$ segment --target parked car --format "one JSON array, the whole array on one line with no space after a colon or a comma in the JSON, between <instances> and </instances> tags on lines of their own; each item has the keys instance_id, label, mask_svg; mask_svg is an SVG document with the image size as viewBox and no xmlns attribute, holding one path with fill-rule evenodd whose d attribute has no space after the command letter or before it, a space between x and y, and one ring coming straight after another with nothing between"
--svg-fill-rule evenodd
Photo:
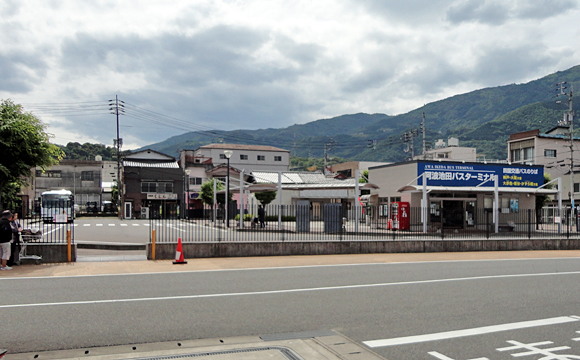
<instances>
[{"instance_id":1,"label":"parked car","mask_svg":"<svg viewBox=\"0 0 580 360\"><path fill-rule=\"evenodd\" d=\"M94 214L98 213L98 211L97 202L87 202L86 205L86 212L89 214Z\"/></svg>"},{"instance_id":2,"label":"parked car","mask_svg":"<svg viewBox=\"0 0 580 360\"><path fill-rule=\"evenodd\" d=\"M102 210L103 213L106 214L115 214L117 213L117 209L112 202L108 201L103 201Z\"/></svg>"}]
</instances>

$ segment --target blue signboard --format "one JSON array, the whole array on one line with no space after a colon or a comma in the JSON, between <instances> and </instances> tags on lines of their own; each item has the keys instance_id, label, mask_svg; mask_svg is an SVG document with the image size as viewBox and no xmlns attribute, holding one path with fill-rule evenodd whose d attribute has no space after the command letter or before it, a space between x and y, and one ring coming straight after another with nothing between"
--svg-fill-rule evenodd
<instances>
[{"instance_id":1,"label":"blue signboard","mask_svg":"<svg viewBox=\"0 0 580 360\"><path fill-rule=\"evenodd\" d=\"M499 174L499 187L517 187L536 188L544 184L544 174L543 167L539 166L494 165L488 164L463 164L443 162L417 162L417 175L425 174L428 186L449 186L453 187L468 186L473 186L494 187L493 177ZM423 185L422 181L422 177L418 177L418 185Z\"/></svg>"}]
</instances>

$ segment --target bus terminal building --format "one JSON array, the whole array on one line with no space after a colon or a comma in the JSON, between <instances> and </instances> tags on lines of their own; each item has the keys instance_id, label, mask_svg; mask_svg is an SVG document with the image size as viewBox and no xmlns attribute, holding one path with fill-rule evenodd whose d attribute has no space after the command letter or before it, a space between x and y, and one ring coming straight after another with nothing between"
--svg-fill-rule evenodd
<instances>
[{"instance_id":1,"label":"bus terminal building","mask_svg":"<svg viewBox=\"0 0 580 360\"><path fill-rule=\"evenodd\" d=\"M391 217L391 204L398 202L408 202L411 209L416 208L423 208L425 212L420 218L426 217L429 229L445 228L466 229L483 223L482 216L499 217L499 224L512 224L518 213L528 209L535 210L536 195L555 195L559 190L544 188L544 168L540 165L508 164L455 161L414 160L409 162L369 167L369 181L377 185L378 189L372 190L367 202L374 224L381 224Z\"/></svg>"}]
</instances>

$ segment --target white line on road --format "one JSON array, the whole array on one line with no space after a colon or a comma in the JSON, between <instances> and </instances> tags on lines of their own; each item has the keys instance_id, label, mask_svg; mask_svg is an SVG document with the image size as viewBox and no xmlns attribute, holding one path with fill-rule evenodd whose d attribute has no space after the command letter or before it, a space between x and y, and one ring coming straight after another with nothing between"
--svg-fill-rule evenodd
<instances>
[{"instance_id":1,"label":"white line on road","mask_svg":"<svg viewBox=\"0 0 580 360\"><path fill-rule=\"evenodd\" d=\"M120 224L121 227L125 227L129 225L128 224Z\"/></svg>"},{"instance_id":2,"label":"white line on road","mask_svg":"<svg viewBox=\"0 0 580 360\"><path fill-rule=\"evenodd\" d=\"M577 317L567 316L512 323L475 328L428 334L395 338L367 341L363 341L364 344L372 348L381 347L403 345L432 341L450 339L469 336L480 335L504 331L514 330L542 326L560 324L580 321Z\"/></svg>"},{"instance_id":3,"label":"white line on road","mask_svg":"<svg viewBox=\"0 0 580 360\"><path fill-rule=\"evenodd\" d=\"M113 226L113 227L117 224L108 224L108 226Z\"/></svg>"},{"instance_id":4,"label":"white line on road","mask_svg":"<svg viewBox=\"0 0 580 360\"><path fill-rule=\"evenodd\" d=\"M290 293L311 292L317 291L340 290L395 286L442 283L447 282L478 280L508 278L533 277L544 276L580 275L580 270L573 272L544 273L536 274L523 274L501 275L471 277L412 281L388 283L362 284L323 287L291 289L259 291L251 292L225 293L212 294L190 295L162 297L146 298L113 299L105 300L93 300L66 302L19 304L0 305L0 309L5 308L31 307L64 305L76 305L91 304L144 301L154 301L177 300L203 298L214 298L223 297L264 295ZM570 317L571 321L579 321L580 319L576 317ZM25 278L10 278L13 279L27 279ZM384 340L375 340L379 342Z\"/></svg>"},{"instance_id":5,"label":"white line on road","mask_svg":"<svg viewBox=\"0 0 580 360\"><path fill-rule=\"evenodd\" d=\"M91 225L89 224L83 224L83 226L87 227Z\"/></svg>"},{"instance_id":6,"label":"white line on road","mask_svg":"<svg viewBox=\"0 0 580 360\"><path fill-rule=\"evenodd\" d=\"M102 228L103 224L96 224L97 227L101 226Z\"/></svg>"}]
</instances>

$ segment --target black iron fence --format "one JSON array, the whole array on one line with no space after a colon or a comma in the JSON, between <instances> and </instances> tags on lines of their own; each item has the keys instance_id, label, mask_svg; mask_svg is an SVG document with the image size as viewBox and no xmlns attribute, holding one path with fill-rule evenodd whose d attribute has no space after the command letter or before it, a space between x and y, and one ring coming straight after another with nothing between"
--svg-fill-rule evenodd
<instances>
[{"instance_id":1,"label":"black iron fence","mask_svg":"<svg viewBox=\"0 0 580 360\"><path fill-rule=\"evenodd\" d=\"M35 207L31 209L8 209L12 212L18 214L18 222L23 230L22 235L24 241L39 243L67 243L70 231L71 243L74 243L75 215L74 207L69 206L63 202L62 204L51 204L50 208Z\"/></svg>"},{"instance_id":2,"label":"black iron fence","mask_svg":"<svg viewBox=\"0 0 580 360\"><path fill-rule=\"evenodd\" d=\"M223 209L205 210L199 218L182 219L174 218L150 220L150 228L155 231L156 242L176 242L179 238L184 242L237 242L320 241L376 241L430 239L507 239L580 238L577 223L578 216L569 208L564 208L561 214L558 208L528 209L499 209L496 221L492 209L432 209L410 208L396 214L381 214L374 209L350 207L346 204L323 204L322 206L302 205L266 205L263 221L260 220L258 207L246 207L241 210L242 218L240 222L240 209L236 208L227 216Z\"/></svg>"}]
</instances>

